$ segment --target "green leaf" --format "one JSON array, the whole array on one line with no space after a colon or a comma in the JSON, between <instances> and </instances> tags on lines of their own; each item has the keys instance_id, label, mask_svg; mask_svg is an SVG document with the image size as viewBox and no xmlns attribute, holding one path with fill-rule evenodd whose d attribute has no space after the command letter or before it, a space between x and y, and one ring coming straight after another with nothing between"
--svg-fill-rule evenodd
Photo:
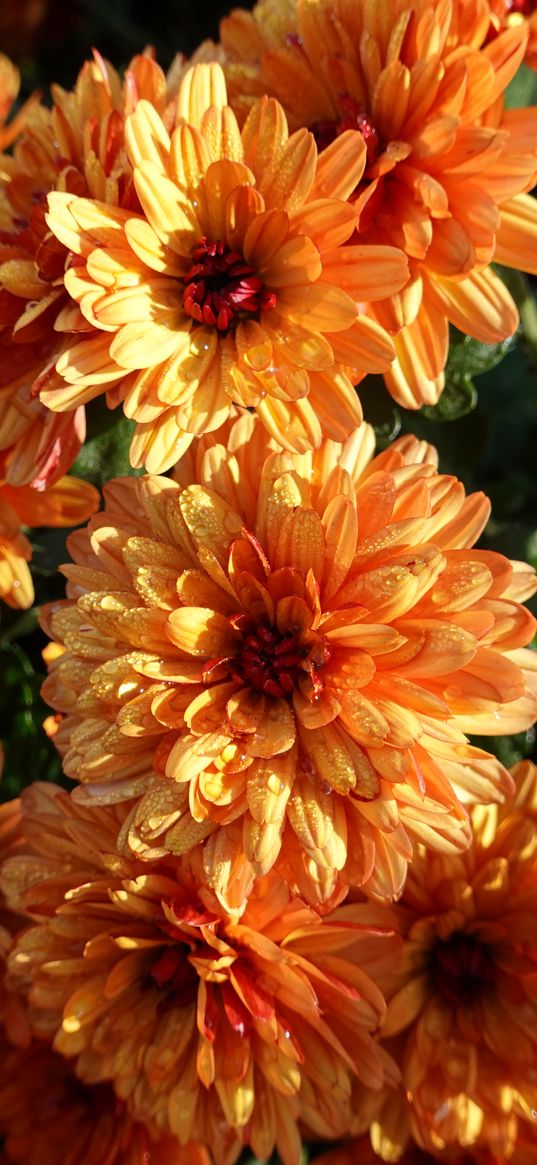
<instances>
[{"instance_id":1,"label":"green leaf","mask_svg":"<svg viewBox=\"0 0 537 1165\"><path fill-rule=\"evenodd\" d=\"M451 338L448 360L446 366L446 381L468 379L486 372L498 365L512 350L514 346L514 339L510 337L496 344L486 344L453 330Z\"/></svg>"},{"instance_id":2,"label":"green leaf","mask_svg":"<svg viewBox=\"0 0 537 1165\"><path fill-rule=\"evenodd\" d=\"M421 412L427 419L438 422L451 422L459 420L474 410L478 402L478 395L472 380L468 375L460 378L454 378L447 383L438 403L434 406L426 406L422 408Z\"/></svg>"},{"instance_id":3,"label":"green leaf","mask_svg":"<svg viewBox=\"0 0 537 1165\"><path fill-rule=\"evenodd\" d=\"M24 787L34 780L50 780L61 784L61 771L59 758L53 745L46 735L42 727L44 719L50 712L41 699L40 688L43 679L32 661L19 644L5 642L0 648L0 671L2 678L0 697L0 722L2 726L2 740L5 751L5 763L0 792L2 801L17 797Z\"/></svg>"},{"instance_id":4,"label":"green leaf","mask_svg":"<svg viewBox=\"0 0 537 1165\"><path fill-rule=\"evenodd\" d=\"M532 70L525 65L521 65L518 70L515 76L507 88L505 94L505 103L507 108L519 108L526 107L530 105L537 104L537 73Z\"/></svg>"},{"instance_id":5,"label":"green leaf","mask_svg":"<svg viewBox=\"0 0 537 1165\"><path fill-rule=\"evenodd\" d=\"M513 338L509 338L496 344L486 344L451 329L450 346L446 369L446 385L437 405L424 407L421 414L430 420L441 422L452 422L464 417L474 410L478 402L477 391L472 378L481 375L493 369L510 353L514 346Z\"/></svg>"},{"instance_id":6,"label":"green leaf","mask_svg":"<svg viewBox=\"0 0 537 1165\"><path fill-rule=\"evenodd\" d=\"M100 488L113 477L126 475L139 476L144 470L133 470L130 464L129 456L130 446L136 424L119 412L109 410L104 403L99 401L93 409L88 410L89 422L87 439L73 467L73 474L91 482Z\"/></svg>"},{"instance_id":7,"label":"green leaf","mask_svg":"<svg viewBox=\"0 0 537 1165\"><path fill-rule=\"evenodd\" d=\"M495 755L506 768L510 768L520 761L532 757L532 753L535 747L535 728L530 728L527 732L509 736L488 737L471 736L471 743Z\"/></svg>"}]
</instances>

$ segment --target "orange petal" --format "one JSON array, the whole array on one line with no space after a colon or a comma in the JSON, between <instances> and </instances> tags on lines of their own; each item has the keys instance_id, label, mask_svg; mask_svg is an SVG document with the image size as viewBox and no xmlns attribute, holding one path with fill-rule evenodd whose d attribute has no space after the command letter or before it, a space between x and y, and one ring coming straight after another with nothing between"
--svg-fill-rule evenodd
<instances>
[{"instance_id":1,"label":"orange petal","mask_svg":"<svg viewBox=\"0 0 537 1165\"><path fill-rule=\"evenodd\" d=\"M518 311L506 287L490 268L479 272L475 272L460 282L437 278L431 282L431 292L439 307L459 330L487 343L497 343L513 334L518 324Z\"/></svg>"},{"instance_id":2,"label":"orange petal","mask_svg":"<svg viewBox=\"0 0 537 1165\"><path fill-rule=\"evenodd\" d=\"M352 130L347 130L335 139L318 157L314 183L310 194L310 198L339 198L345 200L351 196L360 182L366 163L367 153L362 135Z\"/></svg>"},{"instance_id":3,"label":"orange petal","mask_svg":"<svg viewBox=\"0 0 537 1165\"><path fill-rule=\"evenodd\" d=\"M42 526L67 527L77 525L85 520L99 508L100 498L97 489L89 483L70 476L65 476L43 491L37 491L29 486L16 488L7 486L2 487L2 498L6 497L16 509L22 523L28 526Z\"/></svg>"},{"instance_id":4,"label":"orange petal","mask_svg":"<svg viewBox=\"0 0 537 1165\"><path fill-rule=\"evenodd\" d=\"M270 698L266 700L265 712L259 725L252 737L248 737L245 747L247 754L256 757L269 758L281 753L287 752L294 745L296 733L294 716L290 707L286 700Z\"/></svg>"},{"instance_id":5,"label":"orange petal","mask_svg":"<svg viewBox=\"0 0 537 1165\"><path fill-rule=\"evenodd\" d=\"M358 301L365 302L383 299L399 291L407 281L409 273L407 260L403 252L391 247L371 245L347 245L323 257L323 280L345 290Z\"/></svg>"},{"instance_id":6,"label":"orange petal","mask_svg":"<svg viewBox=\"0 0 537 1165\"><path fill-rule=\"evenodd\" d=\"M496 237L496 245L495 258L498 262L532 274L537 274L537 203L534 196L522 194L501 205L501 224Z\"/></svg>"}]
</instances>

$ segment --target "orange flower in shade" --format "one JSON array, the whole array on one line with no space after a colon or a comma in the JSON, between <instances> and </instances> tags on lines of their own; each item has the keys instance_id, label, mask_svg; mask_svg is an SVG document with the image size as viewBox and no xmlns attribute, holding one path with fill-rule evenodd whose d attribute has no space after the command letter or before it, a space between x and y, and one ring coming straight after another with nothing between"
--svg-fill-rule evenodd
<instances>
[{"instance_id":1,"label":"orange flower in shade","mask_svg":"<svg viewBox=\"0 0 537 1165\"><path fill-rule=\"evenodd\" d=\"M34 589L28 564L31 558L31 545L20 526L71 527L84 521L99 507L99 493L91 484L73 477L65 476L47 489L41 492L29 486L15 487L0 484L0 597L12 607L29 608L34 600Z\"/></svg>"},{"instance_id":2,"label":"orange flower in shade","mask_svg":"<svg viewBox=\"0 0 537 1165\"><path fill-rule=\"evenodd\" d=\"M410 278L404 289L367 309L373 317L394 333L397 357L384 377L392 397L409 409L436 402L443 388L449 322L481 341L496 342L515 332L518 314L509 293L490 267L491 260L532 272L537 272L537 204L526 194L537 178L537 110L504 110L503 93L524 55L528 33L524 26L510 28L485 44L490 26L490 8L473 0L393 0L389 3L358 3L354 0L295 0L275 9L270 0L261 0L252 13L236 10L221 24L221 39L229 60L227 71L232 106L242 116L261 87L282 101L291 127L308 126L321 149L332 150L340 135L352 128L361 130L360 177L350 197L357 214L355 243L390 243L403 249L409 258Z\"/></svg>"},{"instance_id":3,"label":"orange flower in shade","mask_svg":"<svg viewBox=\"0 0 537 1165\"><path fill-rule=\"evenodd\" d=\"M7 989L5 983L6 962L13 943L13 936L27 924L27 919L7 906L3 895L0 890L0 1059L3 1065L5 1054L10 1045L24 1046L28 1044L30 1036L25 1004L19 993L14 993ZM24 850L25 844L21 829L21 807L19 799L0 804L0 869L6 860ZM3 766L3 751L0 745L0 776ZM0 1138L3 1138L3 1130L0 1123Z\"/></svg>"},{"instance_id":4,"label":"orange flower in shade","mask_svg":"<svg viewBox=\"0 0 537 1165\"><path fill-rule=\"evenodd\" d=\"M36 399L32 399L29 384L21 384L15 392L8 382L5 388L0 387L0 480L11 486L31 485L36 489L42 490L55 482L68 471L76 458L85 438L85 423L84 408L79 408L73 414L63 415L54 414ZM0 381L9 382L13 374L12 357L16 361L18 353L12 344L6 353L0 338Z\"/></svg>"},{"instance_id":5,"label":"orange flower in shade","mask_svg":"<svg viewBox=\"0 0 537 1165\"><path fill-rule=\"evenodd\" d=\"M29 851L4 864L3 883L10 907L26 911L37 923L19 934L9 960L8 985L27 994L29 1021L36 1036L53 1037L56 1051L75 1061L78 1075L89 1085L110 1081L135 1118L150 1123L157 1133L175 1136L181 1144L202 1140L219 1165L235 1162L244 1143L265 1159L276 1147L284 1165L298 1165L302 1151L298 1120L310 1136L337 1137L349 1129L351 1087L355 1076L372 1089L382 1086L386 1057L371 1038L384 1014L384 999L369 975L386 974L398 944L378 923L378 907L345 905L323 918L291 893L275 874L259 881L241 918L228 915L199 883L196 870L171 857L150 868L114 853L121 814L116 808L84 808L55 786L35 784L22 794Z\"/></svg>"},{"instance_id":6,"label":"orange flower in shade","mask_svg":"<svg viewBox=\"0 0 537 1165\"><path fill-rule=\"evenodd\" d=\"M65 417L57 417L31 398L36 382L62 350L62 328L72 329L78 334L89 326L71 302L62 283L68 253L51 234L45 220L46 196L52 190L88 195L111 204L139 208L124 144L124 120L142 93L164 111L168 98L165 78L155 62L143 55L129 64L123 85L112 68L97 55L95 61L85 62L72 93L53 86L51 110L35 103L25 114L24 131L10 156L2 156L0 171L0 351L0 475L16 485L26 484L35 478L48 483L69 469L85 436L82 408Z\"/></svg>"},{"instance_id":7,"label":"orange flower in shade","mask_svg":"<svg viewBox=\"0 0 537 1165\"><path fill-rule=\"evenodd\" d=\"M525 63L533 69L537 69L537 6L534 0L480 0L483 5L488 4L490 24L487 39L491 40L504 30L522 25L526 27L528 37L524 59Z\"/></svg>"},{"instance_id":8,"label":"orange flower in shade","mask_svg":"<svg viewBox=\"0 0 537 1165\"><path fill-rule=\"evenodd\" d=\"M449 854L468 844L470 827L461 800L497 800L512 786L507 772L491 755L468 744L464 732L495 733L521 731L535 720L534 654L519 649L533 636L534 618L515 600L535 590L534 572L497 554L470 549L486 522L490 507L482 493L465 497L462 484L437 472L432 448L406 437L371 462L374 433L365 424L342 446L326 440L320 449L300 456L274 451L258 418L246 413L217 439L203 438L178 466L176 483L166 478L119 479L106 488L106 511L69 542L75 563L65 567L71 600L48 607L46 630L67 649L53 661L43 692L53 709L66 715L54 738L64 757L65 772L86 786L74 795L94 804L137 798L123 836L139 856L186 851L203 841L206 877L227 905L241 903L246 876L265 874L278 859L292 885L313 901L322 901L356 883L382 899L401 892L414 838Z\"/></svg>"},{"instance_id":9,"label":"orange flower in shade","mask_svg":"<svg viewBox=\"0 0 537 1165\"><path fill-rule=\"evenodd\" d=\"M86 1086L75 1075L71 1064L45 1044L35 1041L24 1049L14 1048L2 1039L0 1078L0 1132L5 1138L6 1161L18 1165L211 1165L209 1154L202 1146L192 1144L182 1147L172 1138L154 1140L144 1126L129 1117L125 1103L117 1099L110 1084Z\"/></svg>"},{"instance_id":10,"label":"orange flower in shade","mask_svg":"<svg viewBox=\"0 0 537 1165\"><path fill-rule=\"evenodd\" d=\"M395 1048L388 1044L401 1067L407 1103L388 1099L372 1133L374 1143L385 1160L398 1160L409 1133L425 1151L456 1150L456 1145L475 1146L496 1161L510 1158L519 1137L522 1147L529 1140L535 1154L534 1115L537 1105L537 924L537 767L525 761L512 770L516 793L506 806L479 806L472 811L473 844L465 854L449 856L419 852L410 867L402 901L392 914L404 940L403 955L390 983L382 982L390 1001L382 1035L399 1037Z\"/></svg>"},{"instance_id":11,"label":"orange flower in shade","mask_svg":"<svg viewBox=\"0 0 537 1165\"><path fill-rule=\"evenodd\" d=\"M344 439L362 418L353 385L367 372L387 370L395 350L384 328L359 313L358 302L377 299L401 288L407 279L407 263L401 251L380 244L342 247L354 230L354 213L344 200L358 180L361 139L357 133L346 133L319 161L313 136L304 129L289 137L284 112L275 100L262 99L253 109L241 134L227 101L223 72L218 64L201 64L188 71L178 91L178 124L170 138L153 105L141 100L127 123L126 142L143 214L137 215L67 193L49 195L48 226L74 255L64 283L80 307L89 335L68 342L40 396L51 409L66 410L108 389L137 425L131 452L132 464L160 473L175 463L196 436L217 429L229 415L233 403L255 408L264 425L282 446L300 452L320 444L323 432L335 439Z\"/></svg>"},{"instance_id":12,"label":"orange flower in shade","mask_svg":"<svg viewBox=\"0 0 537 1165\"><path fill-rule=\"evenodd\" d=\"M0 53L0 150L4 150L12 144L23 129L29 110L35 99L31 98L25 102L14 117L8 122L12 106L18 96L20 85L20 72L5 54Z\"/></svg>"},{"instance_id":13,"label":"orange flower in shade","mask_svg":"<svg viewBox=\"0 0 537 1165\"><path fill-rule=\"evenodd\" d=\"M414 1145L408 1146L400 1156L387 1158L391 1161L397 1161L399 1165L509 1165L534 1165L537 1140L529 1123L525 1123L525 1129L519 1138L513 1153L509 1157L496 1155L485 1149L459 1147L433 1154L422 1150ZM315 1165L381 1165L382 1160L373 1149L369 1140L364 1137L315 1158ZM527 1129L529 1141L524 1134Z\"/></svg>"}]
</instances>

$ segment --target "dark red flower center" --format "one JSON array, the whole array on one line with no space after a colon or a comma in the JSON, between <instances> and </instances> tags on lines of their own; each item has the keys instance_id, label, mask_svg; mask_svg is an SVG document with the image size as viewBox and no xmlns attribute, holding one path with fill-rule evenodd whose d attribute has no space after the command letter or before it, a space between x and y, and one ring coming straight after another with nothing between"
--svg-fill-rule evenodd
<instances>
[{"instance_id":1,"label":"dark red flower center","mask_svg":"<svg viewBox=\"0 0 537 1165\"><path fill-rule=\"evenodd\" d=\"M204 237L191 254L194 262L184 277L183 305L187 314L199 323L212 326L223 332L228 331L242 318L257 316L263 311L273 310L278 300L275 293L267 289L253 267L247 263L241 253L233 250L222 241L210 242Z\"/></svg>"},{"instance_id":2,"label":"dark red flower center","mask_svg":"<svg viewBox=\"0 0 537 1165\"><path fill-rule=\"evenodd\" d=\"M164 948L149 970L150 985L156 987L163 992L163 996L158 1006L158 1010L167 1010L171 1007L184 1007L194 1003L197 997L199 982L198 976L188 958L188 951L182 944L175 947L168 947Z\"/></svg>"},{"instance_id":3,"label":"dark red flower center","mask_svg":"<svg viewBox=\"0 0 537 1165\"><path fill-rule=\"evenodd\" d=\"M239 655L233 659L231 674L236 683L246 684L259 692L279 698L290 696L301 679L310 678L313 697L320 695L324 684L317 671L330 659L330 648L328 642L322 637L313 634L309 637L302 634L282 634L277 628L256 624L249 616L242 616L234 622L243 633L243 647Z\"/></svg>"},{"instance_id":4,"label":"dark red flower center","mask_svg":"<svg viewBox=\"0 0 537 1165\"><path fill-rule=\"evenodd\" d=\"M431 954L429 972L434 987L449 1004L454 1005L461 1003L470 1004L483 997L494 984L496 971L494 959L490 947L474 935L460 931L453 934L445 940L437 940Z\"/></svg>"},{"instance_id":5,"label":"dark red flower center","mask_svg":"<svg viewBox=\"0 0 537 1165\"><path fill-rule=\"evenodd\" d=\"M145 986L158 988L162 995L158 1005L158 1011L166 1011L172 1007L185 1007L196 1002L199 985L199 975L190 960L190 956L205 957L211 953L204 940L201 928L216 923L218 918L203 907L195 904L186 905L168 900L166 904L171 915L177 919L175 923L162 912L159 921L159 928L170 938L174 940L173 944L156 948L156 956L146 975Z\"/></svg>"},{"instance_id":6,"label":"dark red flower center","mask_svg":"<svg viewBox=\"0 0 537 1165\"><path fill-rule=\"evenodd\" d=\"M320 120L309 127L315 138L318 149L322 151L347 130L358 130L362 135L367 151L367 165L371 166L378 158L381 148L378 132L365 107L346 94L342 94L338 99L341 111L340 120L332 119Z\"/></svg>"}]
</instances>

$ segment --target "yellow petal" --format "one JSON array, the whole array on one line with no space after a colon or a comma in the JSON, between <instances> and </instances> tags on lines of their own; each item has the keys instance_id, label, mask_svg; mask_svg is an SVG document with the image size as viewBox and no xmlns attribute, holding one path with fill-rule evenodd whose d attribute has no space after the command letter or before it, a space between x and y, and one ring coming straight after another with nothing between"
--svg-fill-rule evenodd
<instances>
[{"instance_id":1,"label":"yellow petal","mask_svg":"<svg viewBox=\"0 0 537 1165\"><path fill-rule=\"evenodd\" d=\"M170 613L167 624L167 633L170 640L189 654L206 658L235 655L242 642L241 634L233 628L228 619L209 608L191 607L183 607Z\"/></svg>"},{"instance_id":2,"label":"yellow petal","mask_svg":"<svg viewBox=\"0 0 537 1165\"><path fill-rule=\"evenodd\" d=\"M134 111L127 119L125 126L125 141L131 163L133 167L139 166L142 161L151 161L161 172L165 171L170 149L170 138L154 106L148 101L142 99L138 101Z\"/></svg>"},{"instance_id":3,"label":"yellow petal","mask_svg":"<svg viewBox=\"0 0 537 1165\"><path fill-rule=\"evenodd\" d=\"M215 62L197 64L186 72L180 86L177 104L177 118L182 118L192 126L200 127L204 115L211 106L224 107L227 103L227 93L224 73L220 65Z\"/></svg>"}]
</instances>

